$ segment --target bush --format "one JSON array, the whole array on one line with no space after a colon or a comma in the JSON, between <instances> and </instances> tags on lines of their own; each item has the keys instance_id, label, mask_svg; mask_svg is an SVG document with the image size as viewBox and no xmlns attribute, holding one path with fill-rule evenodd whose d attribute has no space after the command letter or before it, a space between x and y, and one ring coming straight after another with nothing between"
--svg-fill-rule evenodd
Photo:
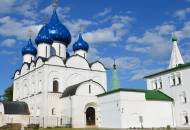
<instances>
[{"instance_id":1,"label":"bush","mask_svg":"<svg viewBox=\"0 0 190 130\"><path fill-rule=\"evenodd\" d=\"M166 129L171 129L171 127L172 126L168 125L167 124Z\"/></svg>"},{"instance_id":2,"label":"bush","mask_svg":"<svg viewBox=\"0 0 190 130\"><path fill-rule=\"evenodd\" d=\"M39 124L29 124L28 123L27 128L32 129L39 129Z\"/></svg>"}]
</instances>

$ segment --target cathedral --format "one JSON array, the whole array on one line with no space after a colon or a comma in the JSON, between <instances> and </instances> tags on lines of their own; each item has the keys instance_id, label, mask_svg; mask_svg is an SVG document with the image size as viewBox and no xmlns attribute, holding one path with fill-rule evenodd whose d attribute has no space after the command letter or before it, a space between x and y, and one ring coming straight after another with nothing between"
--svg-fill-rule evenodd
<instances>
[{"instance_id":1,"label":"cathedral","mask_svg":"<svg viewBox=\"0 0 190 130\"><path fill-rule=\"evenodd\" d=\"M38 124L42 127L63 127L84 128L88 127L109 128L144 128L177 127L190 128L189 118L190 110L190 90L189 86L190 64L185 64L178 48L175 34L172 39L173 49L169 68L160 72L146 76L147 84L147 90L121 88L117 72L116 64L113 65L113 69L111 86L111 90L108 91L107 86L107 69L99 60L91 63L87 60L88 55L89 45L83 38L82 33L78 33L78 38L72 47L74 53L69 53L67 49L71 41L71 35L68 29L62 23L59 19L56 8L54 8L49 22L41 28L35 40L36 48L33 43L32 39L30 37L27 43L22 49L23 63L19 69L15 71L13 78L13 101L8 102L4 101L0 102L0 127L8 123L20 123L25 126L29 124Z\"/></svg>"}]
</instances>

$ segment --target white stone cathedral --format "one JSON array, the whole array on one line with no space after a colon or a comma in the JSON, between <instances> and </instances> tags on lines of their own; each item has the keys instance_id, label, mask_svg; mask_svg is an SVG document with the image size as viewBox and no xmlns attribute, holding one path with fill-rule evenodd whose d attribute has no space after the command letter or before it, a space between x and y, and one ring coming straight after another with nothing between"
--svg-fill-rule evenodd
<instances>
[{"instance_id":1,"label":"white stone cathedral","mask_svg":"<svg viewBox=\"0 0 190 130\"><path fill-rule=\"evenodd\" d=\"M120 87L115 64L114 63L111 90L107 92L107 76L106 69L102 63L98 61L91 63L87 60L89 46L87 42L83 40L81 32L79 35L78 39L73 45L74 54L70 55L67 49L71 41L71 35L68 29L63 25L59 19L55 9L54 9L51 17L49 23L44 25L39 32L35 40L38 49L34 47L31 39L29 39L27 45L22 49L23 61L23 65L15 72L13 80L13 102L0 102L0 126L4 125L7 123L20 123L24 125L31 124L40 124L41 127L53 127L58 126L63 127L67 126L78 127L123 128L143 128L174 127L190 127L189 122L190 105L189 101L190 90L189 86L190 64L184 64L183 60L177 45L177 41L176 37L173 37L173 48L171 60L169 67L167 70L154 74L145 77L147 81L148 90L126 89Z\"/></svg>"}]
</instances>

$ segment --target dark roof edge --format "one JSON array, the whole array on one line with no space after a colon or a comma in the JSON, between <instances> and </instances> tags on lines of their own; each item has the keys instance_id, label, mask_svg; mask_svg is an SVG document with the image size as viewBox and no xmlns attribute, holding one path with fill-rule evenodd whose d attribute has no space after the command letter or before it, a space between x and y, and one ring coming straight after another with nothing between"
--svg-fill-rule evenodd
<instances>
[{"instance_id":1,"label":"dark roof edge","mask_svg":"<svg viewBox=\"0 0 190 130\"><path fill-rule=\"evenodd\" d=\"M179 64L177 67L165 70L155 73L145 76L144 79L152 77L163 74L167 73L178 70L188 68L190 67L190 61L189 63L183 64Z\"/></svg>"},{"instance_id":2,"label":"dark roof edge","mask_svg":"<svg viewBox=\"0 0 190 130\"><path fill-rule=\"evenodd\" d=\"M134 89L124 88L121 88L114 90L104 93L98 95L96 96L100 97L114 93L123 91L132 92L145 92L148 90L140 89Z\"/></svg>"}]
</instances>

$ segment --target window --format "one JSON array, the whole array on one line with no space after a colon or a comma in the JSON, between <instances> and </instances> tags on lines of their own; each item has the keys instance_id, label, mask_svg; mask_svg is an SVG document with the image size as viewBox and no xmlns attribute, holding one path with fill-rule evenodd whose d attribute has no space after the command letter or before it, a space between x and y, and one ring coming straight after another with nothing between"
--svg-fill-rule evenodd
<instances>
[{"instance_id":1,"label":"window","mask_svg":"<svg viewBox=\"0 0 190 130\"><path fill-rule=\"evenodd\" d=\"M158 85L156 81L155 82L155 89L159 88L158 87Z\"/></svg>"},{"instance_id":2,"label":"window","mask_svg":"<svg viewBox=\"0 0 190 130\"><path fill-rule=\"evenodd\" d=\"M55 108L52 108L52 115L56 115L56 113Z\"/></svg>"},{"instance_id":3,"label":"window","mask_svg":"<svg viewBox=\"0 0 190 130\"><path fill-rule=\"evenodd\" d=\"M189 123L188 118L187 114L186 116L185 114L185 124L188 124Z\"/></svg>"},{"instance_id":4,"label":"window","mask_svg":"<svg viewBox=\"0 0 190 130\"><path fill-rule=\"evenodd\" d=\"M189 124L188 113L185 111L183 111L181 116L182 118L181 117L182 121L181 119L183 125L185 125Z\"/></svg>"},{"instance_id":5,"label":"window","mask_svg":"<svg viewBox=\"0 0 190 130\"><path fill-rule=\"evenodd\" d=\"M53 92L56 93L58 92L59 84L57 80L54 80L53 83Z\"/></svg>"},{"instance_id":6,"label":"window","mask_svg":"<svg viewBox=\"0 0 190 130\"><path fill-rule=\"evenodd\" d=\"M40 107L38 107L36 111L36 116L39 117L41 113L40 112Z\"/></svg>"},{"instance_id":7,"label":"window","mask_svg":"<svg viewBox=\"0 0 190 130\"><path fill-rule=\"evenodd\" d=\"M91 85L89 85L89 95L91 92Z\"/></svg>"},{"instance_id":8,"label":"window","mask_svg":"<svg viewBox=\"0 0 190 130\"><path fill-rule=\"evenodd\" d=\"M47 58L47 45L45 48L45 54Z\"/></svg>"},{"instance_id":9,"label":"window","mask_svg":"<svg viewBox=\"0 0 190 130\"><path fill-rule=\"evenodd\" d=\"M182 92L181 96L180 94L181 103L187 103L186 93L184 92Z\"/></svg>"},{"instance_id":10,"label":"window","mask_svg":"<svg viewBox=\"0 0 190 130\"><path fill-rule=\"evenodd\" d=\"M181 83L181 77L179 75L177 79L178 79L178 85L182 84Z\"/></svg>"},{"instance_id":11,"label":"window","mask_svg":"<svg viewBox=\"0 0 190 130\"><path fill-rule=\"evenodd\" d=\"M160 81L160 85L159 87L161 90L162 86L162 81Z\"/></svg>"},{"instance_id":12,"label":"window","mask_svg":"<svg viewBox=\"0 0 190 130\"><path fill-rule=\"evenodd\" d=\"M59 43L59 57L61 52L61 47Z\"/></svg>"},{"instance_id":13,"label":"window","mask_svg":"<svg viewBox=\"0 0 190 130\"><path fill-rule=\"evenodd\" d=\"M172 86L175 86L176 82L175 84L175 77L173 77L172 80Z\"/></svg>"}]
</instances>

